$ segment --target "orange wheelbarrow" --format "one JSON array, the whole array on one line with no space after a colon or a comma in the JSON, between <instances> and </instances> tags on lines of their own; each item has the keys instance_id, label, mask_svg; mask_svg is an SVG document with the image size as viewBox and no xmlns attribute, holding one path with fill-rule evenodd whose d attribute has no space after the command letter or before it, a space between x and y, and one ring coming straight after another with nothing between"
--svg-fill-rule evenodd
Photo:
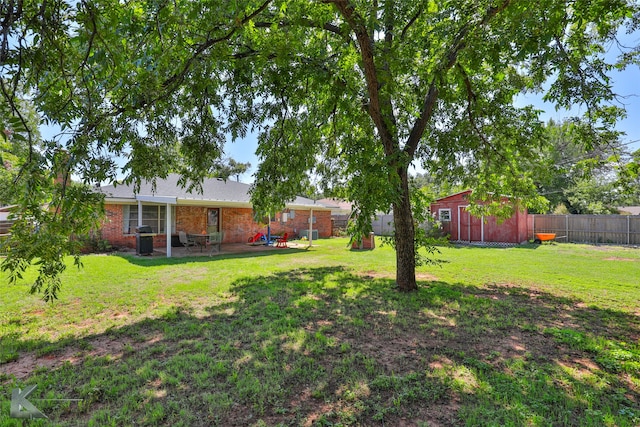
<instances>
[{"instance_id":1,"label":"orange wheelbarrow","mask_svg":"<svg viewBox=\"0 0 640 427\"><path fill-rule=\"evenodd\" d=\"M556 236L556 233L535 233L535 238L534 243L539 244L540 244L545 241L551 241L555 240Z\"/></svg>"}]
</instances>

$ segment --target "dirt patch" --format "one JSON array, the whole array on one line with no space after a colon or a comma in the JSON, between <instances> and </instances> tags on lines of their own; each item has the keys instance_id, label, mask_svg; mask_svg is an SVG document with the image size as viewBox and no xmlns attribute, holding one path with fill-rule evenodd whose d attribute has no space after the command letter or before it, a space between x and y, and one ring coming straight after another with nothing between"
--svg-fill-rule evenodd
<instances>
[{"instance_id":1,"label":"dirt patch","mask_svg":"<svg viewBox=\"0 0 640 427\"><path fill-rule=\"evenodd\" d=\"M163 337L160 335L153 336L142 342L135 342L130 339L122 337L115 337L103 335L95 338L84 340L82 347L76 345L64 348L63 350L50 354L39 356L34 352L21 353L17 360L0 365L0 373L20 379L30 376L35 370L40 368L53 369L61 366L66 363L76 365L80 364L88 357L101 357L108 356L114 359L121 359L127 348L129 348L133 351L147 347L159 341Z\"/></svg>"}]
</instances>

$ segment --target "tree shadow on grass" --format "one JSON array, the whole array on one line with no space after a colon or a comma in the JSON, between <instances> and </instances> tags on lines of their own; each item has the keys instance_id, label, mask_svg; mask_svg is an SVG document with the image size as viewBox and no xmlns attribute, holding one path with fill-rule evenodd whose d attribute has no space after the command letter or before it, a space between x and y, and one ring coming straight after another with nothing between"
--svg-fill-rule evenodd
<instances>
[{"instance_id":1,"label":"tree shadow on grass","mask_svg":"<svg viewBox=\"0 0 640 427\"><path fill-rule=\"evenodd\" d=\"M215 300L198 316L188 307L171 307L162 315L67 344L51 355L58 361L19 380L5 379L0 392L7 397L12 387L39 384L33 398L81 398L80 405L42 402L42 409L58 424L69 425L94 423L98 425L331 425L593 425L637 425L640 420L639 392L640 380L639 317L627 313L584 307L580 302L522 288L497 286L483 288L433 281L424 283L418 292L406 294L393 291L393 280L357 275L344 268L298 268L276 274L237 280L229 296ZM8 422L8 402L1 405L0 422ZM3 364L0 372L7 372L9 364Z\"/></svg>"},{"instance_id":2,"label":"tree shadow on grass","mask_svg":"<svg viewBox=\"0 0 640 427\"><path fill-rule=\"evenodd\" d=\"M152 257L138 256L131 253L119 253L112 255L120 257L135 265L147 267L174 265L179 265L189 263L207 263L232 259L271 257L304 253L311 253L307 249L289 248L285 250L278 250L258 251L235 253L228 253L216 254L209 256L206 254L197 254L190 256L173 257L169 258L165 256L154 256Z\"/></svg>"}]
</instances>

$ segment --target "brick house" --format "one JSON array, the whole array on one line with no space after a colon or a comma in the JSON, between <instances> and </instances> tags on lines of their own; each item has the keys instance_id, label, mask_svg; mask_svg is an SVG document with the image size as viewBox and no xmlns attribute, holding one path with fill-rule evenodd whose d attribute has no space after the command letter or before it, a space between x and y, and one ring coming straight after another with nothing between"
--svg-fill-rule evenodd
<instances>
[{"instance_id":1,"label":"brick house","mask_svg":"<svg viewBox=\"0 0 640 427\"><path fill-rule=\"evenodd\" d=\"M106 216L101 229L102 237L114 246L136 248L136 229L139 224L150 226L154 234L153 246L157 248L167 247L167 256L171 255L171 246L179 246L177 232L196 233L224 232L224 243L242 243L258 232L267 233L267 218L262 224L255 221L249 193L250 185L242 183L217 179L206 179L202 185L202 195L196 191L189 192L178 185L179 174L170 174L166 180L157 180L155 192L150 182L143 182L138 192L134 192L134 187L125 185L104 186L99 189L105 196L105 206ZM331 237L331 209L308 198L298 197L293 201L287 204L285 209L272 215L270 225L271 234L276 235L287 233L291 236L307 235L311 227L313 239Z\"/></svg>"}]
</instances>

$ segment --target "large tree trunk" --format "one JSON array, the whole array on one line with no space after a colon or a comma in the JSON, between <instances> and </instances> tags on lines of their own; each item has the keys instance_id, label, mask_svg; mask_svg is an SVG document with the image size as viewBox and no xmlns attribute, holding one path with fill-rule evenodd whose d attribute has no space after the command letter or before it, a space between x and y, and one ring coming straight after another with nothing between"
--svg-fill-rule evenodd
<instances>
[{"instance_id":1,"label":"large tree trunk","mask_svg":"<svg viewBox=\"0 0 640 427\"><path fill-rule=\"evenodd\" d=\"M399 290L404 291L412 291L417 289L415 274L415 247L414 242L415 234L413 218L409 194L408 175L407 170L401 170L399 173L401 180L401 195L399 200L393 204L394 223L395 229L396 261L397 269L396 280Z\"/></svg>"}]
</instances>

